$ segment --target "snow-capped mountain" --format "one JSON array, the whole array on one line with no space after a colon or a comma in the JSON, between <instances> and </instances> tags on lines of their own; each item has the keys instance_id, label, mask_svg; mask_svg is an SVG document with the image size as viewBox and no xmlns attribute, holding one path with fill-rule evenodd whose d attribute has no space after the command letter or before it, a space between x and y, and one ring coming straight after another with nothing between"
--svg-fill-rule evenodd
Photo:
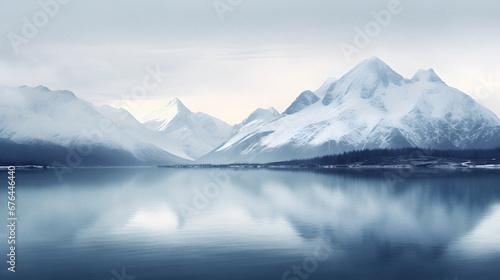
<instances>
[{"instance_id":1,"label":"snow-capped mountain","mask_svg":"<svg viewBox=\"0 0 500 280\"><path fill-rule=\"evenodd\" d=\"M240 123L234 126L203 113L193 113L176 98L161 109L150 114L140 124L127 110L105 106L97 107L78 98L71 91L53 91L41 86L34 88L27 87L11 88L0 86L0 164L95 165L145 165L189 163L194 159L204 163L267 162L319 156L360 149L416 147L442 149L494 148L500 146L500 120L496 115L460 91L445 84L432 69L419 71L410 79L404 78L379 59L374 57L361 63L339 79L330 78L314 92L304 90L281 115L273 108L266 109L258 108Z\"/></svg>"},{"instance_id":2,"label":"snow-capped mountain","mask_svg":"<svg viewBox=\"0 0 500 280\"><path fill-rule=\"evenodd\" d=\"M271 107L267 108L268 109L259 108L252 112L248 117L243 120L241 124L243 125L247 125L251 123L252 122L267 122L272 120L279 116L280 114L275 108Z\"/></svg>"},{"instance_id":3,"label":"snow-capped mountain","mask_svg":"<svg viewBox=\"0 0 500 280\"><path fill-rule=\"evenodd\" d=\"M288 115L296 113L307 107L311 105L319 100L319 97L311 91L307 90L307 91L302 92L296 99L283 113L284 114L288 114Z\"/></svg>"},{"instance_id":4,"label":"snow-capped mountain","mask_svg":"<svg viewBox=\"0 0 500 280\"><path fill-rule=\"evenodd\" d=\"M179 140L172 137L167 137L161 132L149 129L137 120L126 110L122 108L116 108L106 105L104 105L97 108L100 113L111 120L121 129L127 132L129 135L133 135L133 138L145 143L149 143L156 146L169 153L192 162L194 159L187 155L183 149L182 143Z\"/></svg>"},{"instance_id":5,"label":"snow-capped mountain","mask_svg":"<svg viewBox=\"0 0 500 280\"><path fill-rule=\"evenodd\" d=\"M333 84L334 85L337 80L336 78L332 77L330 78L329 78L314 92L319 98L323 98L326 93L330 88Z\"/></svg>"},{"instance_id":6,"label":"snow-capped mountain","mask_svg":"<svg viewBox=\"0 0 500 280\"><path fill-rule=\"evenodd\" d=\"M40 86L33 88L24 86L17 88L0 87L0 164L34 164L72 166L83 165L141 165L186 163L187 161L164 151L156 146L147 142L140 141L135 135L140 132L135 120L127 111L123 110L118 114L109 108L98 109L93 105L78 98L71 91L52 91L45 87Z\"/></svg>"},{"instance_id":7,"label":"snow-capped mountain","mask_svg":"<svg viewBox=\"0 0 500 280\"><path fill-rule=\"evenodd\" d=\"M164 149L182 157L181 153L186 154L185 158L192 159L197 159L213 150L229 138L233 127L223 121L204 113L199 112L195 113L191 112L179 99L176 98L171 101L163 108L148 115L142 120L144 125L151 131L160 132L163 137Z\"/></svg>"},{"instance_id":8,"label":"snow-capped mountain","mask_svg":"<svg viewBox=\"0 0 500 280\"><path fill-rule=\"evenodd\" d=\"M267 162L319 156L366 148L390 148L413 147L445 149L491 148L500 146L500 120L496 115L462 92L445 84L432 69L418 71L412 79L405 79L375 56L362 62L338 80L329 79L315 92L305 91L277 118L258 126L241 127L229 140L200 160L204 162Z\"/></svg>"},{"instance_id":9,"label":"snow-capped mountain","mask_svg":"<svg viewBox=\"0 0 500 280\"><path fill-rule=\"evenodd\" d=\"M248 130L254 128L258 127L269 121L276 119L280 114L275 108L271 107L266 109L262 108L259 108L254 111L240 123L234 125L231 134L232 137L239 132L243 127Z\"/></svg>"}]
</instances>

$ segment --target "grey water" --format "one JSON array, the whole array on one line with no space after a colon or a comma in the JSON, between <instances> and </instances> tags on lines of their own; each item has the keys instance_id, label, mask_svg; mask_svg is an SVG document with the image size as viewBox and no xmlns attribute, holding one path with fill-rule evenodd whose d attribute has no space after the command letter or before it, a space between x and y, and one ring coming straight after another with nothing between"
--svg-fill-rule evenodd
<instances>
[{"instance_id":1,"label":"grey water","mask_svg":"<svg viewBox=\"0 0 500 280\"><path fill-rule=\"evenodd\" d=\"M16 172L18 225L17 230L16 273L7 271L7 227L0 228L0 246L3 257L1 279L136 279L355 279L500 279L500 173L495 171L455 172L442 170L429 172L286 170L249 169L98 168L69 170L59 181L53 170ZM7 183L0 194L1 213L7 218ZM7 171L0 171L0 181L7 182Z\"/></svg>"}]
</instances>

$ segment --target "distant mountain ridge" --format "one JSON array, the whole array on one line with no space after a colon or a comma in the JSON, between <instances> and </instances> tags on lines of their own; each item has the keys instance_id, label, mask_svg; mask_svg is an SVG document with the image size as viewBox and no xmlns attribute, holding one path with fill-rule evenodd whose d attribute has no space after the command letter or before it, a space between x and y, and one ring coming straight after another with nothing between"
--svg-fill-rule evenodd
<instances>
[{"instance_id":1,"label":"distant mountain ridge","mask_svg":"<svg viewBox=\"0 0 500 280\"><path fill-rule=\"evenodd\" d=\"M178 149L182 150L190 159L197 159L211 151L230 137L232 126L221 120L204 113L199 112L195 113L191 112L178 98L173 98L165 107L146 116L143 120L144 126L150 130L158 132L162 135L164 140L179 146Z\"/></svg>"},{"instance_id":2,"label":"distant mountain ridge","mask_svg":"<svg viewBox=\"0 0 500 280\"><path fill-rule=\"evenodd\" d=\"M148 142L144 142L135 137L137 131L124 128L99 112L99 108L78 98L71 91L52 91L45 87L39 86L34 88L23 86L16 88L0 87L0 164L34 164L76 167L94 165L106 166L113 165L146 165L188 163L188 161L167 152ZM129 121L134 117L128 115ZM124 109L123 113L128 114Z\"/></svg>"},{"instance_id":3,"label":"distant mountain ridge","mask_svg":"<svg viewBox=\"0 0 500 280\"><path fill-rule=\"evenodd\" d=\"M281 114L273 108L258 108L240 123L233 126L204 113L190 111L179 99L175 98L162 108L149 114L140 123L125 109L106 106L98 107L77 97L71 91L52 91L44 86L11 88L0 86L0 164L12 164L75 165L75 152L82 160L76 165L168 165L196 163L261 163L311 158L364 149L418 148L447 150L474 149L487 149L500 147L500 121L497 116L464 93L447 85L433 70L418 70L411 79L404 78L377 57L373 57L360 63L339 79L329 78L315 91L304 90ZM87 154L85 149L93 150Z\"/></svg>"}]
</instances>

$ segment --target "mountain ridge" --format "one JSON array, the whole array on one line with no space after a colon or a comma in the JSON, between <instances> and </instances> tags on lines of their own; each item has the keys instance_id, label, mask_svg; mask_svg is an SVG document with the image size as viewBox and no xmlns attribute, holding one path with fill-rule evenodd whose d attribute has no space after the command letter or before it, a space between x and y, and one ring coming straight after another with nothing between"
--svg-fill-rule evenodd
<instances>
[{"instance_id":1,"label":"mountain ridge","mask_svg":"<svg viewBox=\"0 0 500 280\"><path fill-rule=\"evenodd\" d=\"M177 157L151 144L135 138L132 132L121 129L119 125L100 113L98 108L92 104L79 98L73 93L69 91L52 91L43 86L33 87L22 86L17 88L1 87L0 92L0 161L4 165L7 160L13 162L28 162L34 164L53 164L73 167L91 165L152 165L162 163L188 163L184 159ZM36 154L46 154L43 158Z\"/></svg>"},{"instance_id":2,"label":"mountain ridge","mask_svg":"<svg viewBox=\"0 0 500 280\"><path fill-rule=\"evenodd\" d=\"M55 161L65 161L64 155L70 150L76 150L86 145L99 152L87 158L87 164L113 165L118 163L138 165L206 163L261 163L322 156L364 149L384 149L413 147L435 149L455 149L496 148L500 146L500 118L458 89L449 86L431 69L417 71L411 79L404 78L379 58L373 57L363 61L338 79L329 77L316 91L304 90L281 114L273 108L257 108L240 123L233 126L205 113L190 111L177 96L160 109L150 113L139 122L126 110L105 105L99 107L79 98L70 91L52 91L45 86L9 88L0 85L0 148L4 149L0 156L0 162L6 158L15 159L17 154L20 161L40 161L40 157L30 157L23 149L34 151L38 149L47 156L51 155L41 150L53 151ZM94 141L88 135L95 137L101 128L103 119L113 128L114 133L104 133L101 141Z\"/></svg>"},{"instance_id":3,"label":"mountain ridge","mask_svg":"<svg viewBox=\"0 0 500 280\"><path fill-rule=\"evenodd\" d=\"M201 112L194 113L185 106L178 98L173 98L166 106L159 110L153 112L143 119L143 125L148 129L162 134L167 142L167 139L172 145L177 146L175 149L185 154L191 159L197 159L211 151L229 138L233 127L222 120ZM168 146L163 147L168 150Z\"/></svg>"},{"instance_id":4,"label":"mountain ridge","mask_svg":"<svg viewBox=\"0 0 500 280\"><path fill-rule=\"evenodd\" d=\"M464 93L445 84L432 69L417 71L413 79L405 79L377 57L373 57L362 62L337 80L324 83L315 96L323 96L320 102L307 102L292 114L284 114L261 127L250 129L241 128L242 133L238 133L218 148L202 158L199 162L226 162L230 160L237 162L267 162L327 155L359 149L419 147L424 148L455 149L465 149L478 147L493 148L500 146L500 122L497 116ZM302 92L297 99L301 100Z\"/></svg>"}]
</instances>

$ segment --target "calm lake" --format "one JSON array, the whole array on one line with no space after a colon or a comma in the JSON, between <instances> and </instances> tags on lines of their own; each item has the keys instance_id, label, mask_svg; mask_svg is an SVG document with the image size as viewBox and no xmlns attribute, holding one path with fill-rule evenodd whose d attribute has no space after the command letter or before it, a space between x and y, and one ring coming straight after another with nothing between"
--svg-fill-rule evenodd
<instances>
[{"instance_id":1,"label":"calm lake","mask_svg":"<svg viewBox=\"0 0 500 280\"><path fill-rule=\"evenodd\" d=\"M111 168L101 169L77 169L63 175L63 180L59 181L53 170L33 171L16 171L18 219L16 273L7 271L7 228L4 224L0 230L0 247L3 253L1 279L130 279L294 279L427 279L451 280L476 279L500 279L500 171L455 172L449 171L434 171L387 174L383 171L347 171L231 169ZM7 183L0 194L5 225L7 214ZM1 181L7 182L7 172L3 169Z\"/></svg>"}]
</instances>

